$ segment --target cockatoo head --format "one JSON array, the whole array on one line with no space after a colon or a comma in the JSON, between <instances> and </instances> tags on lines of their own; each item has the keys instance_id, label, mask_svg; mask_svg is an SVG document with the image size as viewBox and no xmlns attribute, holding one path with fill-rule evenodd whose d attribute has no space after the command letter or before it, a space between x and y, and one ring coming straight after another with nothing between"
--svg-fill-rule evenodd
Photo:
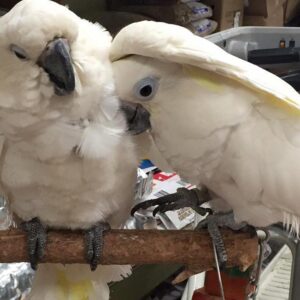
<instances>
[{"instance_id":1,"label":"cockatoo head","mask_svg":"<svg viewBox=\"0 0 300 300\"><path fill-rule=\"evenodd\" d=\"M42 116L45 112L49 116L68 114L72 118L93 118L88 115L101 103L101 97L113 93L112 74L109 58L109 49L111 42L111 35L99 25L91 23L80 18L63 6L48 0L23 0L4 16L0 18L0 55L1 59L0 76L0 105L1 119L5 113L16 112ZM114 102L112 111L116 109L116 100ZM107 111L111 110L110 106Z\"/></svg>"},{"instance_id":2,"label":"cockatoo head","mask_svg":"<svg viewBox=\"0 0 300 300\"><path fill-rule=\"evenodd\" d=\"M153 58L135 55L133 55L121 60L114 62L113 66L117 92L124 104L122 106L127 118L129 125L129 130L134 134L140 133L144 130L151 128L151 121L154 122L153 118L159 117L164 118L164 107L167 107L166 114L169 109L167 108L169 104L168 101L173 96L179 97L176 84L177 80L173 75L177 76L180 72L180 67L176 64L166 63ZM174 102L179 98L173 98Z\"/></svg>"},{"instance_id":3,"label":"cockatoo head","mask_svg":"<svg viewBox=\"0 0 300 300\"><path fill-rule=\"evenodd\" d=\"M270 99L280 105L284 103L299 110L300 102L298 93L280 78L246 61L240 59L228 53L208 40L195 35L187 29L176 25L151 21L143 21L128 25L117 34L112 43L111 54L117 91L121 99L134 103L138 103L149 111L152 130L153 134L165 134L164 140L168 138L171 131L176 132L177 136L185 137L189 135L207 136L217 128L229 126L248 115L252 108L252 104L260 102L260 97ZM197 120L197 127L191 120ZM138 115L138 111L134 113Z\"/></svg>"},{"instance_id":4,"label":"cockatoo head","mask_svg":"<svg viewBox=\"0 0 300 300\"><path fill-rule=\"evenodd\" d=\"M132 111L143 120L131 127L137 129L138 133L140 128L148 128L152 127L152 133L157 133L163 123L165 129L167 124L175 130L179 130L186 131L191 129L181 125L180 128L175 129L177 120L193 118L200 113L190 109L189 103L195 100L195 93L202 93L192 73L192 63L189 65L188 57L184 55L181 47L188 41L201 39L192 34L189 30L179 26L163 23L148 21L141 21L143 22L134 23L126 27L120 31L112 42L111 55L117 92L121 100L127 101L132 104ZM203 113L205 110L206 102L211 100L203 99ZM130 116L127 102L125 114ZM211 76L207 71L205 75ZM148 116L146 113L142 108L146 109ZM131 120L129 116L129 124Z\"/></svg>"}]
</instances>

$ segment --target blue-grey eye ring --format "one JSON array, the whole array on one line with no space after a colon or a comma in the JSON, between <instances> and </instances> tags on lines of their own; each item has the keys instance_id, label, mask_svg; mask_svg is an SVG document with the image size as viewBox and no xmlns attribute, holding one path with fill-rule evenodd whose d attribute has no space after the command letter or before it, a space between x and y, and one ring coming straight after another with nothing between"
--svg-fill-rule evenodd
<instances>
[{"instance_id":1,"label":"blue-grey eye ring","mask_svg":"<svg viewBox=\"0 0 300 300\"><path fill-rule=\"evenodd\" d=\"M137 98L143 101L147 101L152 99L155 95L157 91L159 84L159 79L155 77L146 77L137 82L134 87L134 93Z\"/></svg>"}]
</instances>

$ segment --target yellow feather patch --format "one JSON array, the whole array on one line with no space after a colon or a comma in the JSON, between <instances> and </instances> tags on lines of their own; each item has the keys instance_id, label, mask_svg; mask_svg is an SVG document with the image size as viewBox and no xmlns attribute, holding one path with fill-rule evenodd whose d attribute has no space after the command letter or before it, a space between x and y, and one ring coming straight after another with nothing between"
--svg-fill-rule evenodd
<instances>
[{"instance_id":1,"label":"yellow feather patch","mask_svg":"<svg viewBox=\"0 0 300 300\"><path fill-rule=\"evenodd\" d=\"M216 92L222 92L223 89L221 84L219 84L218 80L212 76L212 75L209 71L199 69L199 68L188 65L183 65L183 71L188 75L194 79L199 85L211 91Z\"/></svg>"},{"instance_id":2,"label":"yellow feather patch","mask_svg":"<svg viewBox=\"0 0 300 300\"><path fill-rule=\"evenodd\" d=\"M266 95L266 100L270 102L271 102L271 104L275 106L279 109L286 112L291 115L296 116L300 116L300 108L297 103L290 99L281 99L269 94Z\"/></svg>"},{"instance_id":3,"label":"yellow feather patch","mask_svg":"<svg viewBox=\"0 0 300 300\"><path fill-rule=\"evenodd\" d=\"M57 275L58 281L57 279L58 286L62 294L63 295L59 298L62 300L89 300L90 293L92 289L92 284L90 280L84 280L77 282L70 281L67 277L63 271L59 271L58 270Z\"/></svg>"},{"instance_id":4,"label":"yellow feather patch","mask_svg":"<svg viewBox=\"0 0 300 300\"><path fill-rule=\"evenodd\" d=\"M217 93L223 92L223 85L226 85L226 81L232 81L234 80L223 76L223 81L219 74L208 72L210 71L200 69L200 68L187 65L183 65L183 71L188 75L194 79L198 84L207 89L213 92L219 92ZM255 92L261 94L265 94L265 100L269 102L281 110L285 111L290 114L296 116L294 115L300 116L300 103L290 98L283 99L276 96L270 93L255 88L247 82L240 81L240 83L249 88Z\"/></svg>"}]
</instances>

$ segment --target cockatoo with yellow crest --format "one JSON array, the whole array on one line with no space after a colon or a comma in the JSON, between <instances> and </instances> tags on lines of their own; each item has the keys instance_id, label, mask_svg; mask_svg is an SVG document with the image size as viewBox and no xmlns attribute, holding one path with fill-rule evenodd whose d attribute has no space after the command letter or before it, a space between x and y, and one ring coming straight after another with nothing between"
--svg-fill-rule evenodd
<instances>
[{"instance_id":1,"label":"cockatoo with yellow crest","mask_svg":"<svg viewBox=\"0 0 300 300\"><path fill-rule=\"evenodd\" d=\"M8 197L13 212L21 219L28 234L28 245L30 262L34 268L43 254L46 242L46 228L81 229L85 231L87 250L87 260L95 270L100 259L103 233L107 227L103 222L107 222L114 228L118 228L126 221L132 202L135 183L137 162L131 138L126 134L127 126L115 90L109 52L112 37L102 26L81 19L63 6L48 0L23 0L4 16L0 18L0 54L1 60L0 79L1 179L1 191ZM119 280L131 270L128 266L102 266L92 273L88 265L58 265L43 264L37 271L29 299L87 299L108 300L109 296L108 282Z\"/></svg>"},{"instance_id":2,"label":"cockatoo with yellow crest","mask_svg":"<svg viewBox=\"0 0 300 300\"><path fill-rule=\"evenodd\" d=\"M112 43L111 55L118 94L121 99L143 105L150 114L151 129L150 133L160 153L172 168L181 176L193 184L206 187L213 198L220 199L219 204L224 204L222 210L232 207L236 223L244 222L257 227L262 227L279 222L285 222L298 236L300 223L300 183L300 96L292 87L276 76L258 67L231 55L209 41L192 34L189 30L179 26L151 21L144 21L129 25L119 32ZM166 203L160 200L149 204L161 204L160 210L177 209L181 204L182 198L178 203Z\"/></svg>"}]
</instances>

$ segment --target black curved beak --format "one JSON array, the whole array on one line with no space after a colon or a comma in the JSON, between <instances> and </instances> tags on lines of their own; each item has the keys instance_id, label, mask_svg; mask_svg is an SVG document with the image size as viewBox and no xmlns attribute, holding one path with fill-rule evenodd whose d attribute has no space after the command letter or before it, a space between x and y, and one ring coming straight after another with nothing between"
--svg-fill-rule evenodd
<instances>
[{"instance_id":1,"label":"black curved beak","mask_svg":"<svg viewBox=\"0 0 300 300\"><path fill-rule=\"evenodd\" d=\"M128 132L132 135L137 135L149 129L151 129L150 114L141 104L128 102L126 101L121 101L121 110L124 112L128 127Z\"/></svg>"},{"instance_id":2,"label":"black curved beak","mask_svg":"<svg viewBox=\"0 0 300 300\"><path fill-rule=\"evenodd\" d=\"M47 46L39 58L38 65L42 67L49 75L50 80L54 83L55 88L55 94L61 96L69 94L73 92L75 88L75 81L74 70L72 64L72 59L70 53L70 48L67 40L63 38L57 38L50 42L49 42Z\"/></svg>"}]
</instances>

